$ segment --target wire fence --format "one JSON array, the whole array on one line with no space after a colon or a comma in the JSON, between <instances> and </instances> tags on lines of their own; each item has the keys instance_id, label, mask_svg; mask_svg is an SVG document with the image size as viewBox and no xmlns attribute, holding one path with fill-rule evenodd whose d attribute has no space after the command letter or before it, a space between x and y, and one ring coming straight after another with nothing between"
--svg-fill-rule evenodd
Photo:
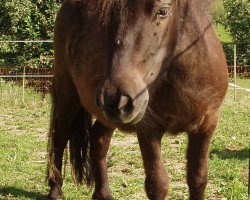
<instances>
[{"instance_id":1,"label":"wire fence","mask_svg":"<svg viewBox=\"0 0 250 200\"><path fill-rule=\"evenodd\" d=\"M236 75L238 78L245 79L250 79L250 66L236 66ZM234 76L234 66L228 66L229 76L231 80Z\"/></svg>"},{"instance_id":2,"label":"wire fence","mask_svg":"<svg viewBox=\"0 0 250 200\"><path fill-rule=\"evenodd\" d=\"M6 67L0 66L0 99L8 99L12 100L20 98L24 102L32 96L34 96L33 99L37 100L37 96L41 97L41 99L44 99L46 95L50 93L52 84L53 76L53 68L36 68L29 66L20 65L20 67ZM242 55L237 55L236 48L234 46L234 66L229 66L228 68L230 80L229 87L229 92L233 92L234 99L237 99L237 93L241 93L243 91L249 93L250 89L250 66L246 65L237 66L237 58L238 56L242 57ZM45 41L0 41L0 46L2 42L3 43L11 43L15 44L22 43L53 43L49 40ZM228 63L232 63L232 59L228 60ZM227 55L227 60L229 57ZM236 92L240 90L241 92ZM240 98L239 94L238 98Z\"/></svg>"},{"instance_id":3,"label":"wire fence","mask_svg":"<svg viewBox=\"0 0 250 200\"><path fill-rule=\"evenodd\" d=\"M0 57L0 99L10 100L14 101L21 98L23 102L31 99L35 100L40 99L44 100L46 95L50 93L53 77L53 53L51 54L53 47L53 40L18 40L14 41L0 41L1 52ZM37 54L37 48L43 48L48 49L48 53ZM41 45L45 45L48 44L49 46L42 47ZM33 54L32 52L33 48L35 50ZM47 66L46 68L43 66Z\"/></svg>"}]
</instances>

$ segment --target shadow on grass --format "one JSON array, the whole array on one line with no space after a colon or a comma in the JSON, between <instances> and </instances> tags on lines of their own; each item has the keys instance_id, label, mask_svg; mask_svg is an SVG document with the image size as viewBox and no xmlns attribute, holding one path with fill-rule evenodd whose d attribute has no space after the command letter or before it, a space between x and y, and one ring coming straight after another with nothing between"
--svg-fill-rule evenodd
<instances>
[{"instance_id":1,"label":"shadow on grass","mask_svg":"<svg viewBox=\"0 0 250 200\"><path fill-rule=\"evenodd\" d=\"M242 160L249 159L250 153L249 149L247 148L243 148L245 149L238 150L222 149L224 150L213 149L210 154L210 158L211 158L215 155L216 155L221 159L235 159Z\"/></svg>"},{"instance_id":2,"label":"shadow on grass","mask_svg":"<svg viewBox=\"0 0 250 200\"><path fill-rule=\"evenodd\" d=\"M2 196L8 199L11 198L29 198L39 200L47 200L46 195L43 194L38 192L32 191L26 191L26 190L13 187L0 187L0 197Z\"/></svg>"}]
</instances>

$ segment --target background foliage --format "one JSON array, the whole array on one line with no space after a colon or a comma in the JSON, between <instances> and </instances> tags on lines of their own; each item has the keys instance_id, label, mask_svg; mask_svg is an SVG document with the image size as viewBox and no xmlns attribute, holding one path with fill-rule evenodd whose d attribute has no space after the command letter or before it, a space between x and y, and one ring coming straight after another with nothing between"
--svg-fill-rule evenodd
<instances>
[{"instance_id":1,"label":"background foliage","mask_svg":"<svg viewBox=\"0 0 250 200\"><path fill-rule=\"evenodd\" d=\"M237 49L240 56L238 56L238 60L243 64L250 64L250 33L249 35L250 27L250 1L248 0L224 0L224 7L226 12L226 16L222 23L227 30L230 31L232 37L234 42L237 46Z\"/></svg>"},{"instance_id":2,"label":"background foliage","mask_svg":"<svg viewBox=\"0 0 250 200\"><path fill-rule=\"evenodd\" d=\"M53 33L55 17L60 5L60 1L50 0L0 0L0 41L5 40L51 40L53 37ZM250 27L250 0L214 0L212 7L212 13L214 21L217 27L219 27L219 34L224 35L224 32L229 32L231 36L232 40L222 41L226 53L230 64L233 64L233 44L237 44L238 58L238 64L250 65L249 49L250 45L249 33ZM41 43L15 44L0 43L0 67L14 67L18 66L41 67L52 67L53 49L51 43Z\"/></svg>"},{"instance_id":3,"label":"background foliage","mask_svg":"<svg viewBox=\"0 0 250 200\"><path fill-rule=\"evenodd\" d=\"M214 0L212 1L211 10L213 19L216 25L221 23L224 19L225 20L226 15L224 7L224 3L222 2L225 0Z\"/></svg>"},{"instance_id":4,"label":"background foliage","mask_svg":"<svg viewBox=\"0 0 250 200\"><path fill-rule=\"evenodd\" d=\"M56 14L60 5L53 0L1 0L0 5L0 40L51 40L53 36L53 28ZM0 45L0 66L10 67L23 65L35 67L52 67L51 59L53 55L53 51L52 44L47 43L10 44L4 43Z\"/></svg>"},{"instance_id":5,"label":"background foliage","mask_svg":"<svg viewBox=\"0 0 250 200\"><path fill-rule=\"evenodd\" d=\"M228 40L226 41L222 41L224 49L227 55L230 66L233 62L233 44L236 44L237 48L237 60L238 64L243 65L250 65L250 51L249 53L250 45L250 36L249 32L250 28L250 0L214 0L212 7L212 13L214 21L219 28L224 27L225 31L229 32L232 39L232 41Z\"/></svg>"}]
</instances>

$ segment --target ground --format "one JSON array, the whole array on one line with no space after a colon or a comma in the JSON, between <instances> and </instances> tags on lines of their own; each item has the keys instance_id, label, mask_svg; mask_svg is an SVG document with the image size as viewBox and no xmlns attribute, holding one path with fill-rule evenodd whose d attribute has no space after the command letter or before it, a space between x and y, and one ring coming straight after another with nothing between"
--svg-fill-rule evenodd
<instances>
[{"instance_id":1,"label":"ground","mask_svg":"<svg viewBox=\"0 0 250 200\"><path fill-rule=\"evenodd\" d=\"M16 94L10 92L11 98L6 98L2 96L0 103L0 195L0 199L16 199L20 200L35 199L46 199L48 188L45 181L46 163L46 148L47 134L49 126L50 104L49 97L42 100L36 95L26 95L23 104L20 92ZM241 90L237 91L237 98L235 102L233 99L233 90L229 89L226 99L222 108L221 120L216 131L210 155L209 168L209 181L206 194L208 200L244 200L248 198L247 195L249 151L250 113L250 93ZM115 199L124 200L145 200L146 196L144 190L144 175L138 143L135 135L116 131L112 140L108 158L108 165L110 185ZM166 170L168 171L170 179L170 188L169 199L179 200L188 199L188 191L185 179L185 163L186 135L183 133L176 137L166 135L163 140L162 151ZM84 186L76 187L73 182L70 175L70 166L66 163L65 176L65 182L63 189L66 199L78 200L79 199L90 199L92 191Z\"/></svg>"}]
</instances>

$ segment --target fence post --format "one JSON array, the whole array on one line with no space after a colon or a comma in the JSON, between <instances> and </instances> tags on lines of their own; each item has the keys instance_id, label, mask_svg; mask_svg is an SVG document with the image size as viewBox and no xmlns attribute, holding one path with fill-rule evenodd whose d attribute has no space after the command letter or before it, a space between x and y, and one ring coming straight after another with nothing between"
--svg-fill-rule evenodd
<instances>
[{"instance_id":1,"label":"fence post","mask_svg":"<svg viewBox=\"0 0 250 200\"><path fill-rule=\"evenodd\" d=\"M23 68L23 75L22 88L22 101L24 104L25 100L25 72L26 74L25 69L25 65Z\"/></svg>"},{"instance_id":2,"label":"fence post","mask_svg":"<svg viewBox=\"0 0 250 200\"><path fill-rule=\"evenodd\" d=\"M237 70L236 72L237 65L236 67L237 63L237 58L236 49L236 45L234 45L234 100L236 100L236 84Z\"/></svg>"}]
</instances>

